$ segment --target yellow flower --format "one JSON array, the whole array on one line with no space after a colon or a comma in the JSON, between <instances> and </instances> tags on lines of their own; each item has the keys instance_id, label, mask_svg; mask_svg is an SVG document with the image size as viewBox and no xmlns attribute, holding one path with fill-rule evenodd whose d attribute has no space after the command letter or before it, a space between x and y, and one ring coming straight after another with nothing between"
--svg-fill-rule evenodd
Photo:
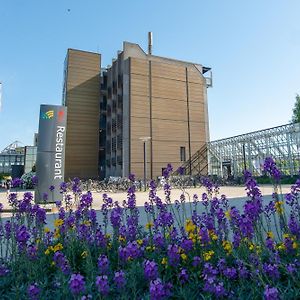
<instances>
[{"instance_id":1,"label":"yellow flower","mask_svg":"<svg viewBox=\"0 0 300 300\"><path fill-rule=\"evenodd\" d=\"M91 224L91 222L87 220L86 220L82 223L88 226L92 225Z\"/></svg>"},{"instance_id":2,"label":"yellow flower","mask_svg":"<svg viewBox=\"0 0 300 300\"><path fill-rule=\"evenodd\" d=\"M210 250L210 251L204 253L203 256L205 261L207 261L211 259L214 254L214 251Z\"/></svg>"},{"instance_id":3,"label":"yellow flower","mask_svg":"<svg viewBox=\"0 0 300 300\"><path fill-rule=\"evenodd\" d=\"M50 249L48 247L45 252L44 251L45 255L49 255L50 253Z\"/></svg>"},{"instance_id":4,"label":"yellow flower","mask_svg":"<svg viewBox=\"0 0 300 300\"><path fill-rule=\"evenodd\" d=\"M297 242L293 242L292 247L294 248L292 249L297 249L298 247L298 243Z\"/></svg>"},{"instance_id":5,"label":"yellow flower","mask_svg":"<svg viewBox=\"0 0 300 300\"><path fill-rule=\"evenodd\" d=\"M111 249L112 248L112 244L109 242L107 246L108 249Z\"/></svg>"},{"instance_id":6,"label":"yellow flower","mask_svg":"<svg viewBox=\"0 0 300 300\"><path fill-rule=\"evenodd\" d=\"M154 223L150 222L146 224L145 227L147 229L151 229L153 226L153 224Z\"/></svg>"},{"instance_id":7,"label":"yellow flower","mask_svg":"<svg viewBox=\"0 0 300 300\"><path fill-rule=\"evenodd\" d=\"M146 249L147 251L151 251L150 252L155 250L155 246L147 246Z\"/></svg>"},{"instance_id":8,"label":"yellow flower","mask_svg":"<svg viewBox=\"0 0 300 300\"><path fill-rule=\"evenodd\" d=\"M281 201L276 201L275 204L275 208L278 214L282 214L283 212L283 206L282 208L283 202Z\"/></svg>"},{"instance_id":9,"label":"yellow flower","mask_svg":"<svg viewBox=\"0 0 300 300\"><path fill-rule=\"evenodd\" d=\"M225 251L229 254L233 253L232 252L232 243L229 241L224 240L222 243L222 245Z\"/></svg>"},{"instance_id":10,"label":"yellow flower","mask_svg":"<svg viewBox=\"0 0 300 300\"><path fill-rule=\"evenodd\" d=\"M142 246L143 242L142 238L141 240L140 238L138 241L137 239L137 244L140 246Z\"/></svg>"},{"instance_id":11,"label":"yellow flower","mask_svg":"<svg viewBox=\"0 0 300 300\"><path fill-rule=\"evenodd\" d=\"M255 246L253 243L250 243L249 248L250 251L254 250Z\"/></svg>"},{"instance_id":12,"label":"yellow flower","mask_svg":"<svg viewBox=\"0 0 300 300\"><path fill-rule=\"evenodd\" d=\"M225 212L225 215L228 220L231 220L231 218L230 214L231 210L229 210Z\"/></svg>"},{"instance_id":13,"label":"yellow flower","mask_svg":"<svg viewBox=\"0 0 300 300\"><path fill-rule=\"evenodd\" d=\"M64 223L65 222L61 219L57 219L54 221L54 225L55 227L59 227L63 225Z\"/></svg>"},{"instance_id":14,"label":"yellow flower","mask_svg":"<svg viewBox=\"0 0 300 300\"><path fill-rule=\"evenodd\" d=\"M184 253L182 253L181 256L182 260L185 260L183 261L187 260L187 255Z\"/></svg>"},{"instance_id":15,"label":"yellow flower","mask_svg":"<svg viewBox=\"0 0 300 300\"><path fill-rule=\"evenodd\" d=\"M167 259L168 258L164 257L161 262L162 265L167 265Z\"/></svg>"},{"instance_id":16,"label":"yellow flower","mask_svg":"<svg viewBox=\"0 0 300 300\"><path fill-rule=\"evenodd\" d=\"M124 236L120 235L118 239L120 243L121 242L125 242L126 240L126 238Z\"/></svg>"},{"instance_id":17,"label":"yellow flower","mask_svg":"<svg viewBox=\"0 0 300 300\"><path fill-rule=\"evenodd\" d=\"M106 234L105 236L108 240L109 238L110 240L111 236L110 234Z\"/></svg>"},{"instance_id":18,"label":"yellow flower","mask_svg":"<svg viewBox=\"0 0 300 300\"><path fill-rule=\"evenodd\" d=\"M274 235L273 232L269 231L268 233L267 231L267 237L269 238L274 239Z\"/></svg>"},{"instance_id":19,"label":"yellow flower","mask_svg":"<svg viewBox=\"0 0 300 300\"><path fill-rule=\"evenodd\" d=\"M55 229L54 234L54 238L58 238L57 239L61 236L59 232L59 229Z\"/></svg>"},{"instance_id":20,"label":"yellow flower","mask_svg":"<svg viewBox=\"0 0 300 300\"><path fill-rule=\"evenodd\" d=\"M262 252L261 247L262 246L256 246L256 250L257 254L260 254Z\"/></svg>"},{"instance_id":21,"label":"yellow flower","mask_svg":"<svg viewBox=\"0 0 300 300\"><path fill-rule=\"evenodd\" d=\"M194 232L196 228L197 227L193 224L192 220L188 219L187 218L186 223L185 230L189 233Z\"/></svg>"},{"instance_id":22,"label":"yellow flower","mask_svg":"<svg viewBox=\"0 0 300 300\"><path fill-rule=\"evenodd\" d=\"M284 244L285 243L278 243L276 246L278 250L282 251L286 250L286 248Z\"/></svg>"},{"instance_id":23,"label":"yellow flower","mask_svg":"<svg viewBox=\"0 0 300 300\"><path fill-rule=\"evenodd\" d=\"M290 238L290 235L288 234L283 234L283 238L286 239L286 238Z\"/></svg>"},{"instance_id":24,"label":"yellow flower","mask_svg":"<svg viewBox=\"0 0 300 300\"><path fill-rule=\"evenodd\" d=\"M50 232L50 229L47 227L44 228L44 233L46 233Z\"/></svg>"},{"instance_id":25,"label":"yellow flower","mask_svg":"<svg viewBox=\"0 0 300 300\"><path fill-rule=\"evenodd\" d=\"M209 235L211 239L211 240L216 241L218 238L218 236L216 235L214 230L209 230L208 233L209 231Z\"/></svg>"},{"instance_id":26,"label":"yellow flower","mask_svg":"<svg viewBox=\"0 0 300 300\"><path fill-rule=\"evenodd\" d=\"M81 254L82 259L83 258L86 258L88 256L88 252L87 251L83 251Z\"/></svg>"},{"instance_id":27,"label":"yellow flower","mask_svg":"<svg viewBox=\"0 0 300 300\"><path fill-rule=\"evenodd\" d=\"M63 249L63 245L60 243L59 243L53 247L53 251L55 252L59 251Z\"/></svg>"},{"instance_id":28,"label":"yellow flower","mask_svg":"<svg viewBox=\"0 0 300 300\"><path fill-rule=\"evenodd\" d=\"M56 265L54 261L52 261L51 264L51 266L55 266Z\"/></svg>"},{"instance_id":29,"label":"yellow flower","mask_svg":"<svg viewBox=\"0 0 300 300\"><path fill-rule=\"evenodd\" d=\"M40 238L36 239L36 244L38 244L42 241L39 239Z\"/></svg>"}]
</instances>

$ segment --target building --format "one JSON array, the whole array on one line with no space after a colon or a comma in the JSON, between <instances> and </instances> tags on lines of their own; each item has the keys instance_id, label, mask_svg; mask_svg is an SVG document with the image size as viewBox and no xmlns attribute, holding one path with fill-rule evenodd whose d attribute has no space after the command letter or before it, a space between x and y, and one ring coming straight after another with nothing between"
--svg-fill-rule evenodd
<instances>
[{"instance_id":1,"label":"building","mask_svg":"<svg viewBox=\"0 0 300 300\"><path fill-rule=\"evenodd\" d=\"M122 51L118 52L117 58L112 60L112 65L102 69L100 62L101 58L100 54L71 49L68 50L65 67L65 74L63 102L68 108L65 172L67 178L75 176L86 178L117 176L127 176L132 172L139 178L143 178L144 166L143 137L151 137L146 144L147 160L147 178L155 178L161 175L164 168L170 162L175 169L188 160L204 145L209 141L209 134L207 100L207 88L211 83L203 76L210 69L198 64L147 54L136 44L124 42Z\"/></svg>"},{"instance_id":2,"label":"building","mask_svg":"<svg viewBox=\"0 0 300 300\"><path fill-rule=\"evenodd\" d=\"M25 154L25 149L21 144L19 141L15 141L3 149L0 153L0 174L10 174L11 176L12 172L13 166L24 166Z\"/></svg>"}]
</instances>

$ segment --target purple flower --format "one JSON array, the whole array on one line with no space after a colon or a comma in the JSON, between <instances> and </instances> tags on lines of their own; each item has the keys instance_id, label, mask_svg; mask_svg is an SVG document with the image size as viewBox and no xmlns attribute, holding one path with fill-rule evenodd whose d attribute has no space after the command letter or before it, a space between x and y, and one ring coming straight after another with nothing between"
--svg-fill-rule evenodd
<instances>
[{"instance_id":1,"label":"purple flower","mask_svg":"<svg viewBox=\"0 0 300 300\"><path fill-rule=\"evenodd\" d=\"M157 247L163 247L164 243L164 239L161 233L156 233L155 235L154 233L153 239L154 245Z\"/></svg>"},{"instance_id":2,"label":"purple flower","mask_svg":"<svg viewBox=\"0 0 300 300\"><path fill-rule=\"evenodd\" d=\"M182 269L179 274L178 277L179 280L181 284L183 284L187 282L188 282L189 278L189 277L188 273L186 269Z\"/></svg>"},{"instance_id":3,"label":"purple flower","mask_svg":"<svg viewBox=\"0 0 300 300\"><path fill-rule=\"evenodd\" d=\"M195 256L193 259L192 264L193 267L195 267L199 266L201 262L201 258L199 256Z\"/></svg>"},{"instance_id":4,"label":"purple flower","mask_svg":"<svg viewBox=\"0 0 300 300\"><path fill-rule=\"evenodd\" d=\"M20 247L21 247L25 246L30 237L30 235L25 225L23 225L17 229L16 234L16 239Z\"/></svg>"},{"instance_id":5,"label":"purple flower","mask_svg":"<svg viewBox=\"0 0 300 300\"><path fill-rule=\"evenodd\" d=\"M35 186L38 184L38 178L35 174L31 179L31 181L34 187Z\"/></svg>"},{"instance_id":6,"label":"purple flower","mask_svg":"<svg viewBox=\"0 0 300 300\"><path fill-rule=\"evenodd\" d=\"M110 220L113 227L118 227L116 228L120 227L122 216L122 208L118 206L114 208L111 211Z\"/></svg>"},{"instance_id":7,"label":"purple flower","mask_svg":"<svg viewBox=\"0 0 300 300\"><path fill-rule=\"evenodd\" d=\"M158 267L155 261L146 260L144 263L144 274L147 279L150 280L156 279L158 276Z\"/></svg>"},{"instance_id":8,"label":"purple flower","mask_svg":"<svg viewBox=\"0 0 300 300\"><path fill-rule=\"evenodd\" d=\"M4 264L0 264L0 277L6 276L9 272L9 270Z\"/></svg>"},{"instance_id":9,"label":"purple flower","mask_svg":"<svg viewBox=\"0 0 300 300\"><path fill-rule=\"evenodd\" d=\"M170 174L173 170L173 168L171 164L168 164L166 168L164 168L163 172L163 176L166 178L168 178Z\"/></svg>"},{"instance_id":10,"label":"purple flower","mask_svg":"<svg viewBox=\"0 0 300 300\"><path fill-rule=\"evenodd\" d=\"M264 299L267 300L275 300L279 299L279 294L277 288L273 287L269 287L267 284L264 291Z\"/></svg>"},{"instance_id":11,"label":"purple flower","mask_svg":"<svg viewBox=\"0 0 300 300\"><path fill-rule=\"evenodd\" d=\"M96 286L99 292L103 295L108 295L109 291L109 287L108 278L106 275L101 275L103 276L97 276L96 279Z\"/></svg>"},{"instance_id":12,"label":"purple flower","mask_svg":"<svg viewBox=\"0 0 300 300\"><path fill-rule=\"evenodd\" d=\"M10 193L8 196L8 201L10 205L10 206L15 207L18 205L17 193Z\"/></svg>"},{"instance_id":13,"label":"purple flower","mask_svg":"<svg viewBox=\"0 0 300 300\"><path fill-rule=\"evenodd\" d=\"M60 193L66 193L67 191L68 186L66 182L62 182L60 185Z\"/></svg>"},{"instance_id":14,"label":"purple flower","mask_svg":"<svg viewBox=\"0 0 300 300\"><path fill-rule=\"evenodd\" d=\"M129 174L129 176L128 177L131 182L135 182L135 175L133 174Z\"/></svg>"},{"instance_id":15,"label":"purple flower","mask_svg":"<svg viewBox=\"0 0 300 300\"><path fill-rule=\"evenodd\" d=\"M180 175L184 175L185 172L185 168L181 166L177 169L177 173Z\"/></svg>"},{"instance_id":16,"label":"purple flower","mask_svg":"<svg viewBox=\"0 0 300 300\"><path fill-rule=\"evenodd\" d=\"M87 208L91 207L93 200L92 194L89 190L86 194L81 195L80 200L80 209L89 209Z\"/></svg>"},{"instance_id":17,"label":"purple flower","mask_svg":"<svg viewBox=\"0 0 300 300\"><path fill-rule=\"evenodd\" d=\"M27 254L29 258L29 259L34 260L36 259L37 255L38 248L34 245L29 245L31 246L28 246L27 250Z\"/></svg>"},{"instance_id":18,"label":"purple flower","mask_svg":"<svg viewBox=\"0 0 300 300\"><path fill-rule=\"evenodd\" d=\"M180 245L182 249L186 252L188 252L192 250L193 248L193 241L189 239L184 239L181 243L181 245Z\"/></svg>"},{"instance_id":19,"label":"purple flower","mask_svg":"<svg viewBox=\"0 0 300 300\"><path fill-rule=\"evenodd\" d=\"M263 269L266 274L270 277L275 280L276 279L278 280L280 278L280 274L278 270L278 266L275 264L269 264L265 263L264 265L263 263Z\"/></svg>"},{"instance_id":20,"label":"purple flower","mask_svg":"<svg viewBox=\"0 0 300 300\"><path fill-rule=\"evenodd\" d=\"M170 265L175 267L179 264L180 258L179 249L177 245L169 245L168 248L168 253L169 263Z\"/></svg>"},{"instance_id":21,"label":"purple flower","mask_svg":"<svg viewBox=\"0 0 300 300\"><path fill-rule=\"evenodd\" d=\"M105 255L101 255L98 259L97 266L98 264L98 268L100 272L101 275L102 273L102 275L107 273L109 266L109 261L107 256Z\"/></svg>"},{"instance_id":22,"label":"purple flower","mask_svg":"<svg viewBox=\"0 0 300 300\"><path fill-rule=\"evenodd\" d=\"M126 281L126 279L124 271L120 270L120 271L115 272L114 276L114 280L115 284L118 289L123 289L121 288L125 287Z\"/></svg>"},{"instance_id":23,"label":"purple flower","mask_svg":"<svg viewBox=\"0 0 300 300\"><path fill-rule=\"evenodd\" d=\"M72 274L70 279L69 282L69 287L72 293L72 294L76 295L82 293L85 289L85 281L83 276L79 274Z\"/></svg>"},{"instance_id":24,"label":"purple flower","mask_svg":"<svg viewBox=\"0 0 300 300\"><path fill-rule=\"evenodd\" d=\"M218 299L219 298L222 297L226 295L226 291L224 287L222 282L219 283L215 285L214 293Z\"/></svg>"},{"instance_id":25,"label":"purple flower","mask_svg":"<svg viewBox=\"0 0 300 300\"><path fill-rule=\"evenodd\" d=\"M223 272L224 276L227 277L227 278L232 280L237 278L237 272L235 268L233 268L227 267Z\"/></svg>"},{"instance_id":26,"label":"purple flower","mask_svg":"<svg viewBox=\"0 0 300 300\"><path fill-rule=\"evenodd\" d=\"M14 178L12 181L11 185L13 188L20 187L23 183L23 181L19 178Z\"/></svg>"},{"instance_id":27,"label":"purple flower","mask_svg":"<svg viewBox=\"0 0 300 300\"><path fill-rule=\"evenodd\" d=\"M270 175L272 177L273 177L276 182L278 182L280 180L281 176L281 174L279 170L276 165L275 161L271 157L267 157L265 160L264 165L264 171Z\"/></svg>"},{"instance_id":28,"label":"purple flower","mask_svg":"<svg viewBox=\"0 0 300 300\"><path fill-rule=\"evenodd\" d=\"M36 283L29 285L29 286L27 290L28 297L32 300L36 300L40 297L38 297L40 293L40 289L39 289L37 284Z\"/></svg>"},{"instance_id":29,"label":"purple flower","mask_svg":"<svg viewBox=\"0 0 300 300\"><path fill-rule=\"evenodd\" d=\"M53 257L53 260L56 264L61 270L65 275L69 274L71 270L69 263L67 259L63 253L59 251L55 252L55 253Z\"/></svg>"},{"instance_id":30,"label":"purple flower","mask_svg":"<svg viewBox=\"0 0 300 300\"><path fill-rule=\"evenodd\" d=\"M50 187L49 185L49 189L52 193L54 191L55 187L56 186L51 185Z\"/></svg>"},{"instance_id":31,"label":"purple flower","mask_svg":"<svg viewBox=\"0 0 300 300\"><path fill-rule=\"evenodd\" d=\"M38 206L36 206L36 220L37 224L46 224L46 213L45 209L42 208Z\"/></svg>"},{"instance_id":32,"label":"purple flower","mask_svg":"<svg viewBox=\"0 0 300 300\"><path fill-rule=\"evenodd\" d=\"M150 299L153 300L158 300L165 299L171 295L171 291L172 285L168 284L162 284L164 283L160 280L162 279L157 278L157 279L150 282L150 289L149 287L150 293Z\"/></svg>"}]
</instances>

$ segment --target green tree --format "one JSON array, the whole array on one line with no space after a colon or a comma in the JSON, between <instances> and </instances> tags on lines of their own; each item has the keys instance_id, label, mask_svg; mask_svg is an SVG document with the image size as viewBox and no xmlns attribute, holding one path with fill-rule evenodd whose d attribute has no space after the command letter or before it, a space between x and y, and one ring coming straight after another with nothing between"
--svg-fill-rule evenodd
<instances>
[{"instance_id":1,"label":"green tree","mask_svg":"<svg viewBox=\"0 0 300 300\"><path fill-rule=\"evenodd\" d=\"M300 97L297 93L296 98L296 100L295 105L293 109L293 113L292 120L293 123L296 123L300 122Z\"/></svg>"}]
</instances>

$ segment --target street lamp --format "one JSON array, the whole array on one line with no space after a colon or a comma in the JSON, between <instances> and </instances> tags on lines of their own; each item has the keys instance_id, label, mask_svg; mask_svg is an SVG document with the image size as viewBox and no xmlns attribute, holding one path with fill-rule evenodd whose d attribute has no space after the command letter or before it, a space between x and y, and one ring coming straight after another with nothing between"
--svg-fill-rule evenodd
<instances>
[{"instance_id":1,"label":"street lamp","mask_svg":"<svg viewBox=\"0 0 300 300\"><path fill-rule=\"evenodd\" d=\"M151 137L142 137L139 139L143 141L143 146L144 162L144 191L146 191L147 179L147 150L146 145L149 140L151 140Z\"/></svg>"}]
</instances>

